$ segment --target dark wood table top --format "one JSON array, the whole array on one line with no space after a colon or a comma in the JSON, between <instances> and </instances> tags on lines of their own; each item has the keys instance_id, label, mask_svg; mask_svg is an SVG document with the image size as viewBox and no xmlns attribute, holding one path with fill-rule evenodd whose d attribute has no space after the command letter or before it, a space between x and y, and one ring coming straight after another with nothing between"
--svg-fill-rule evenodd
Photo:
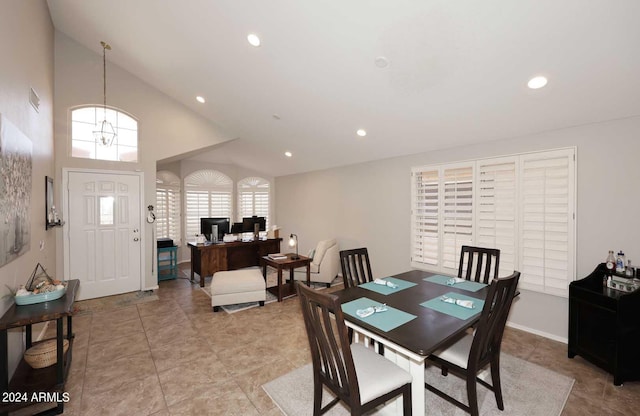
<instances>
[{"instance_id":1,"label":"dark wood table top","mask_svg":"<svg viewBox=\"0 0 640 416\"><path fill-rule=\"evenodd\" d=\"M425 281L422 279L437 274L424 271L413 270L390 277L413 282L417 285L389 295L384 295L359 287L355 287L333 292L338 297L340 302L345 303L363 297L368 298L417 316L418 317L388 332L380 330L348 314L344 314L345 319L387 340L419 355L426 356L458 336L479 320L480 313L466 320L462 320L419 305L421 303L450 292L458 293L484 300L488 292L488 287L475 292L457 289L453 286L442 285Z\"/></svg>"},{"instance_id":2,"label":"dark wood table top","mask_svg":"<svg viewBox=\"0 0 640 416\"><path fill-rule=\"evenodd\" d=\"M0 330L2 330L47 321L54 320L65 316L69 316L73 314L73 305L79 285L79 279L67 280L67 292L60 298L55 300L38 303L30 305L17 305L14 303L0 319Z\"/></svg>"},{"instance_id":3,"label":"dark wood table top","mask_svg":"<svg viewBox=\"0 0 640 416\"><path fill-rule=\"evenodd\" d=\"M262 262L276 268L295 268L305 266L311 263L311 258L302 255L298 255L299 259L292 259L296 255L293 253L287 253L285 259L273 259L268 256L263 256L261 259Z\"/></svg>"}]
</instances>

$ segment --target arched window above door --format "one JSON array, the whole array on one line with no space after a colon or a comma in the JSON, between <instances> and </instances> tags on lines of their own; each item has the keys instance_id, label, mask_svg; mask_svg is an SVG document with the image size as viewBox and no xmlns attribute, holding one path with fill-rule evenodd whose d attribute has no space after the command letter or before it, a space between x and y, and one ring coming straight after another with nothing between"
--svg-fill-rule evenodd
<instances>
[{"instance_id":1,"label":"arched window above door","mask_svg":"<svg viewBox=\"0 0 640 416\"><path fill-rule=\"evenodd\" d=\"M84 106L71 109L71 157L99 160L130 162L138 162L138 122L130 115L116 109L93 106ZM93 132L99 128L98 126L105 118L114 128L116 136L112 144L108 146L102 144L94 138Z\"/></svg>"}]
</instances>

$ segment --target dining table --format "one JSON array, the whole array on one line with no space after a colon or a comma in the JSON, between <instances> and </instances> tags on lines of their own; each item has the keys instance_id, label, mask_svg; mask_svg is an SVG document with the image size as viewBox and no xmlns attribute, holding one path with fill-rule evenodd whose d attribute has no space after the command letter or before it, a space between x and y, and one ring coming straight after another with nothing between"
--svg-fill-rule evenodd
<instances>
[{"instance_id":1,"label":"dining table","mask_svg":"<svg viewBox=\"0 0 640 416\"><path fill-rule=\"evenodd\" d=\"M488 285L471 281L456 280L451 276L419 270L413 270L383 278L379 282L371 282L333 292L340 302L346 325L354 330L354 341L370 345L372 340L384 346L384 356L409 372L412 376L412 411L414 416L426 415L425 402L425 360L431 353L454 342L478 321L488 292ZM402 401L398 399L381 409L381 414L402 414ZM367 316L372 310L368 308L374 308L374 312Z\"/></svg>"}]
</instances>

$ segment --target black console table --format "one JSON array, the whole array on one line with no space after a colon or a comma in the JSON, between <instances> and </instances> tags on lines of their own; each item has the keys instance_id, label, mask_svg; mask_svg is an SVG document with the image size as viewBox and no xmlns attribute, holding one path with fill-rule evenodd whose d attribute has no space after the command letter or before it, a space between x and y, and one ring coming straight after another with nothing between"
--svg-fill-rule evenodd
<instances>
[{"instance_id":1,"label":"black console table","mask_svg":"<svg viewBox=\"0 0 640 416\"><path fill-rule=\"evenodd\" d=\"M612 374L614 385L619 386L625 381L640 380L640 289L633 292L622 292L603 286L603 278L608 272L603 262L587 277L570 283L569 292L569 326L568 357L573 358L577 354Z\"/></svg>"},{"instance_id":2,"label":"black console table","mask_svg":"<svg viewBox=\"0 0 640 416\"><path fill-rule=\"evenodd\" d=\"M68 281L67 290L64 296L56 300L29 305L23 305L19 306L14 303L0 319L0 385L0 392L15 393L5 402L0 402L0 415L5 415L10 412L39 402L37 398L37 394L49 392L62 399L65 383L71 363L73 342L72 323L73 306L79 283L78 279ZM33 344L32 339L32 324L56 320L57 330L56 334L57 348L57 364L46 368L34 369L22 359L10 381L8 375L8 365L7 330L11 328L25 327L26 349L30 348ZM64 400L57 400L56 407L40 414L59 414L64 412ZM66 337L70 343L67 351L63 354L63 317L67 317L67 332ZM32 401L35 392L36 400Z\"/></svg>"}]
</instances>

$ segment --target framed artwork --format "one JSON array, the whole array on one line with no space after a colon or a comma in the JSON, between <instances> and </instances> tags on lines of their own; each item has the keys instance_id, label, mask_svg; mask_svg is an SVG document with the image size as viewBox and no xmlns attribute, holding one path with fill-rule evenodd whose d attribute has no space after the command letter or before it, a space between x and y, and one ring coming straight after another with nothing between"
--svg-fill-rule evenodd
<instances>
[{"instance_id":1,"label":"framed artwork","mask_svg":"<svg viewBox=\"0 0 640 416\"><path fill-rule=\"evenodd\" d=\"M30 250L30 228L31 224L30 211L32 180L32 142L19 129L4 116L0 113L0 266L6 264Z\"/></svg>"}]
</instances>

